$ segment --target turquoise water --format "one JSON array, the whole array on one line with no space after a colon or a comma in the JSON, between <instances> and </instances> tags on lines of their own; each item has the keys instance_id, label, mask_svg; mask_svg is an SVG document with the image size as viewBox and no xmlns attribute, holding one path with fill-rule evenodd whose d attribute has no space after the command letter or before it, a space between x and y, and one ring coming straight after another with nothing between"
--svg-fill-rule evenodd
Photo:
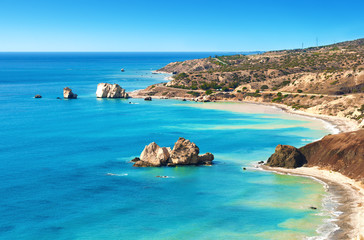
<instances>
[{"instance_id":1,"label":"turquoise water","mask_svg":"<svg viewBox=\"0 0 364 240\"><path fill-rule=\"evenodd\" d=\"M327 217L322 212L322 200L325 193L322 185L310 179L298 177L278 175L250 168L254 162L267 159L277 144L288 144L299 146L323 136L329 130L306 127L309 119L288 119L282 114L261 114L239 113L195 107L190 107L191 103L172 100L155 100L148 102L138 99L96 99L94 94L98 82L115 82L129 90L141 88L164 80L165 75L155 75L150 72L172 61L209 56L209 53L119 54L0 54L0 177L0 239L293 239L317 235L316 230ZM211 152L216 155L215 165L210 167L134 168L129 160L140 154L144 146L154 141L163 146L172 146L179 137L184 137L198 144L202 153ZM80 97L76 100L57 100L65 86L71 87ZM33 99L34 94L43 94L43 99ZM156 178L157 175L168 175L167 179ZM285 128L266 128L283 125L290 126ZM309 210L310 206L317 206L319 211ZM126 69L125 73L119 72L122 67ZM129 100L139 104L128 104ZM241 126L256 126L247 128Z\"/></svg>"}]
</instances>

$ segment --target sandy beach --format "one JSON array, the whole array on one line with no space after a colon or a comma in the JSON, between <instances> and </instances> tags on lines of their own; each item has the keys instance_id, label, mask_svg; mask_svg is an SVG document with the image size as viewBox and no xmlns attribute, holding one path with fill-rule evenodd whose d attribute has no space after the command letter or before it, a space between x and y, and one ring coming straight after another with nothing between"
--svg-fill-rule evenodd
<instances>
[{"instance_id":1,"label":"sandy beach","mask_svg":"<svg viewBox=\"0 0 364 240\"><path fill-rule=\"evenodd\" d=\"M327 184L327 192L336 196L339 204L337 211L342 212L335 222L340 229L337 230L331 234L330 239L364 239L364 189L361 184L337 172L327 170L319 169L315 167L304 167L293 169L274 168L265 166L259 166L263 170L275 172L279 174L290 174L300 176L311 177L322 181Z\"/></svg>"},{"instance_id":2,"label":"sandy beach","mask_svg":"<svg viewBox=\"0 0 364 240\"><path fill-rule=\"evenodd\" d=\"M255 102L250 102L246 101L242 102L238 101L228 101L230 102L222 101L216 101L221 104L209 103L202 104L198 107L209 109L213 109L230 111L244 113L266 113L270 114L279 113L278 109L282 110L287 113L292 115L296 115L308 117L322 120L328 123L338 130L333 132L334 133L354 131L359 128L359 124L355 121L350 119L333 116L329 116L318 114L301 111L292 109L291 107L280 104L271 103Z\"/></svg>"}]
</instances>

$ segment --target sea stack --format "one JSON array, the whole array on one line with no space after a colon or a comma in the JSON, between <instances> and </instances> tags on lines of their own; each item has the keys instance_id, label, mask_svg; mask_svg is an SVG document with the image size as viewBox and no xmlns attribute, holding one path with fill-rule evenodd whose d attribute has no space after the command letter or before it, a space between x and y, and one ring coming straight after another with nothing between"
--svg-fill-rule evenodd
<instances>
[{"instance_id":1,"label":"sea stack","mask_svg":"<svg viewBox=\"0 0 364 240\"><path fill-rule=\"evenodd\" d=\"M98 98L128 98L128 94L124 91L126 90L122 88L117 84L101 83L99 83L97 87L96 96Z\"/></svg>"},{"instance_id":2,"label":"sea stack","mask_svg":"<svg viewBox=\"0 0 364 240\"><path fill-rule=\"evenodd\" d=\"M63 95L65 99L77 99L77 97L77 96L79 96L71 91L73 90L68 87L67 87L63 89Z\"/></svg>"},{"instance_id":3,"label":"sea stack","mask_svg":"<svg viewBox=\"0 0 364 240\"><path fill-rule=\"evenodd\" d=\"M214 155L210 153L207 153L203 155L199 155L199 149L196 144L188 140L183 138L179 138L175 144L173 149L166 147L159 147L154 141L145 147L139 158L134 158L132 161L135 167L156 167L167 166L190 165L211 165L214 159Z\"/></svg>"},{"instance_id":4,"label":"sea stack","mask_svg":"<svg viewBox=\"0 0 364 240\"><path fill-rule=\"evenodd\" d=\"M307 161L304 155L296 148L292 146L288 145L280 145L280 144L276 147L275 152L268 160L266 165L272 167L294 168L301 167L305 164L307 163Z\"/></svg>"}]
</instances>

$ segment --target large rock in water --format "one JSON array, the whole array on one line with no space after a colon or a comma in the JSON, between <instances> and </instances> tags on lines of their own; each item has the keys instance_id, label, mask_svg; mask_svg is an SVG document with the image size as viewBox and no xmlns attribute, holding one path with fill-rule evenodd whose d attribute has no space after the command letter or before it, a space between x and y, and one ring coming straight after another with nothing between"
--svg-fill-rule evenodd
<instances>
[{"instance_id":1,"label":"large rock in water","mask_svg":"<svg viewBox=\"0 0 364 240\"><path fill-rule=\"evenodd\" d=\"M72 90L73 89L71 89L67 87L63 89L63 95L65 99L77 99L77 97L78 95L73 93Z\"/></svg>"},{"instance_id":2,"label":"large rock in water","mask_svg":"<svg viewBox=\"0 0 364 240\"><path fill-rule=\"evenodd\" d=\"M198 163L199 159L198 155L199 153L199 148L193 143L183 138L179 138L177 142L175 144L170 156L171 164L172 165L195 165Z\"/></svg>"},{"instance_id":3,"label":"large rock in water","mask_svg":"<svg viewBox=\"0 0 364 240\"><path fill-rule=\"evenodd\" d=\"M101 83L99 83L97 87L96 96L98 98L128 98L128 94L124 91L126 90L122 88L117 84Z\"/></svg>"},{"instance_id":4,"label":"large rock in water","mask_svg":"<svg viewBox=\"0 0 364 240\"><path fill-rule=\"evenodd\" d=\"M135 166L143 167L152 166L161 166L166 165L168 160L170 156L170 149L163 147L158 146L155 142L153 142L146 146L145 147L139 158L140 160L135 162Z\"/></svg>"},{"instance_id":5,"label":"large rock in water","mask_svg":"<svg viewBox=\"0 0 364 240\"><path fill-rule=\"evenodd\" d=\"M307 163L307 160L306 160L304 155L296 148L292 146L286 145L278 145L275 150L275 153L271 155L271 156L268 160L266 165L273 167L295 168L300 167Z\"/></svg>"},{"instance_id":6,"label":"large rock in water","mask_svg":"<svg viewBox=\"0 0 364 240\"><path fill-rule=\"evenodd\" d=\"M209 153L199 156L199 148L193 143L188 140L183 138L179 138L175 144L173 150L169 148L163 147L158 146L155 142L150 143L149 145L145 147L139 158L135 158L132 162L135 162L133 166L140 167L155 167L166 166L189 165L211 165L214 158L213 154Z\"/></svg>"}]
</instances>

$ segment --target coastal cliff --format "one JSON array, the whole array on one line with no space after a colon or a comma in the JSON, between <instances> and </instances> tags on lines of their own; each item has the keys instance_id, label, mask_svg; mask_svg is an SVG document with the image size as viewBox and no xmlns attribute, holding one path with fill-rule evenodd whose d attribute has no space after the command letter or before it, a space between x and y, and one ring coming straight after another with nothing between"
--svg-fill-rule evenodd
<instances>
[{"instance_id":1,"label":"coastal cliff","mask_svg":"<svg viewBox=\"0 0 364 240\"><path fill-rule=\"evenodd\" d=\"M271 156L267 162L267 166L274 167L279 167L294 168L303 166L312 167L318 167L326 170L330 170L338 172L350 178L364 183L364 129L356 131L341 133L333 135L328 135L318 141L306 145L298 149L292 146L286 146L278 145L275 153ZM296 157L294 159L292 152ZM290 148L290 152L286 150Z\"/></svg>"},{"instance_id":2,"label":"coastal cliff","mask_svg":"<svg viewBox=\"0 0 364 240\"><path fill-rule=\"evenodd\" d=\"M360 123L364 118L364 39L339 43L331 45L304 49L272 51L261 54L249 55L217 56L180 62L172 62L158 71L173 73L173 80L167 83L153 85L145 89L132 93L133 97L153 96L163 98L177 98L201 101L217 101L221 100L236 101L246 101L283 104L293 109L315 114L343 117L354 120Z\"/></svg>"}]
</instances>

